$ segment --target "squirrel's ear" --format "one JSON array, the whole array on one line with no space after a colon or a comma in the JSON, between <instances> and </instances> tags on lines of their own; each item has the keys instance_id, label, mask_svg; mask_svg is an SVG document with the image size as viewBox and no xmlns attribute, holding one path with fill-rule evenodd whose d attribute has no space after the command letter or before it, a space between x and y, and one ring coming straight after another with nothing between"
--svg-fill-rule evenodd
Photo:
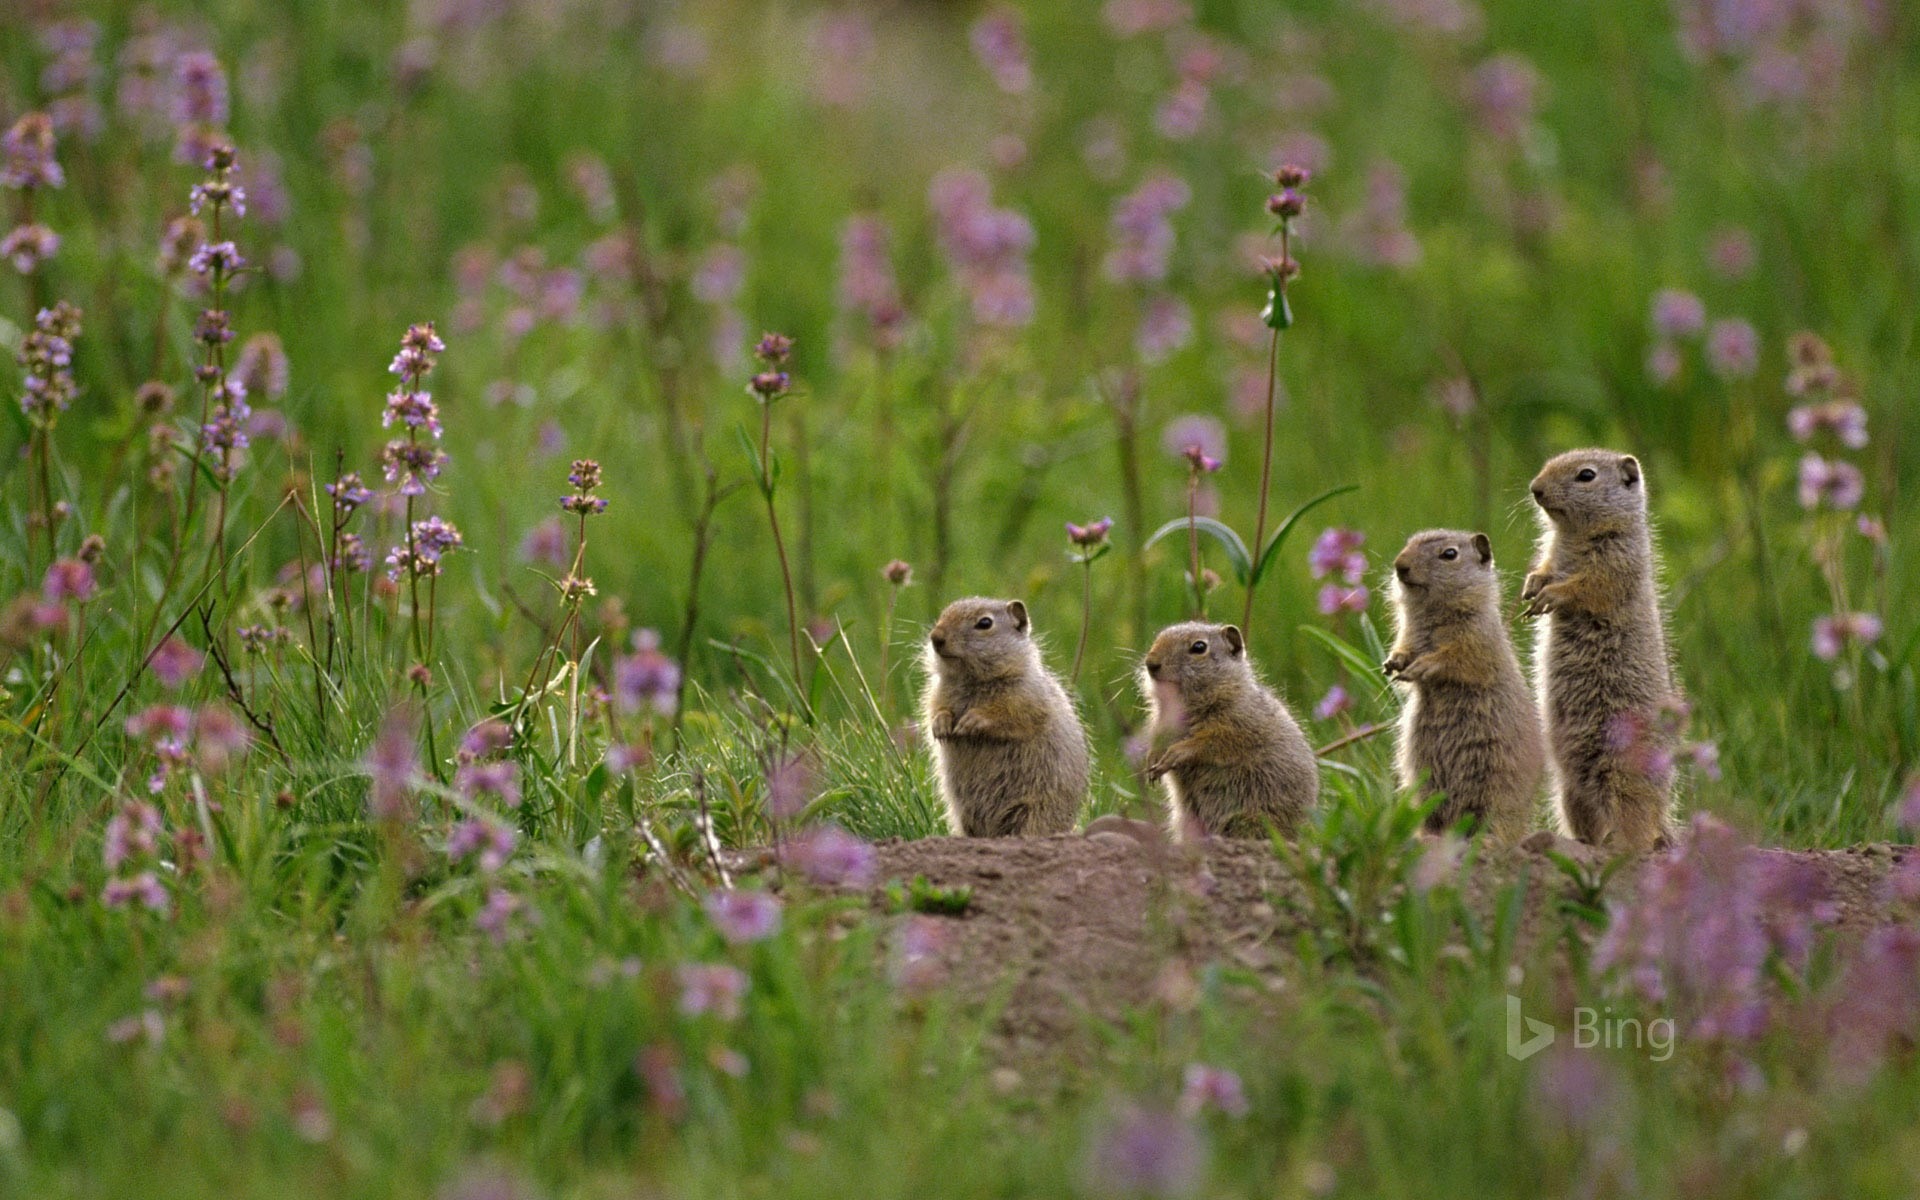
<instances>
[{"instance_id":1,"label":"squirrel's ear","mask_svg":"<svg viewBox=\"0 0 1920 1200\"><path fill-rule=\"evenodd\" d=\"M1472 537L1472 544L1482 563L1491 562L1493 556L1489 537L1483 533L1475 533Z\"/></svg>"},{"instance_id":2,"label":"squirrel's ear","mask_svg":"<svg viewBox=\"0 0 1920 1200\"><path fill-rule=\"evenodd\" d=\"M1620 457L1619 465L1625 485L1632 486L1641 479L1641 468L1636 458L1630 455Z\"/></svg>"},{"instance_id":3,"label":"squirrel's ear","mask_svg":"<svg viewBox=\"0 0 1920 1200\"><path fill-rule=\"evenodd\" d=\"M1236 657L1242 653L1245 645L1243 632L1236 626L1230 624L1223 627L1223 635L1230 648L1230 654Z\"/></svg>"},{"instance_id":4,"label":"squirrel's ear","mask_svg":"<svg viewBox=\"0 0 1920 1200\"><path fill-rule=\"evenodd\" d=\"M1012 617L1017 630L1024 632L1028 630L1029 624L1029 617L1027 609L1023 602L1016 599L1007 603L1007 610Z\"/></svg>"}]
</instances>

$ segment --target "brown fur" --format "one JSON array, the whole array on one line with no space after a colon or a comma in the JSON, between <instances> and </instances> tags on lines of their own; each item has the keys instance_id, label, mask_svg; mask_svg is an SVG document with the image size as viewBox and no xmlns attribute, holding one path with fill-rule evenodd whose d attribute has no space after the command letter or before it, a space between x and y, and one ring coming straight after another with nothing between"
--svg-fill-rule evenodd
<instances>
[{"instance_id":1,"label":"brown fur","mask_svg":"<svg viewBox=\"0 0 1920 1200\"><path fill-rule=\"evenodd\" d=\"M1170 823L1176 839L1195 831L1223 837L1265 837L1270 828L1290 837L1318 799L1318 763L1299 726L1280 698L1256 679L1238 627L1188 622L1162 631L1145 657L1139 681L1150 708L1150 725L1157 753L1149 761L1149 779L1164 779L1170 806Z\"/></svg>"},{"instance_id":2,"label":"brown fur","mask_svg":"<svg viewBox=\"0 0 1920 1200\"><path fill-rule=\"evenodd\" d=\"M1401 785L1425 798L1438 791L1445 796L1426 821L1429 831L1446 830L1472 815L1478 830L1500 845L1516 843L1531 827L1547 755L1540 716L1502 619L1500 589L1489 540L1484 534L1434 529L1413 535L1396 559L1393 589L1399 635L1383 668L1386 674L1409 688L1398 731L1397 764Z\"/></svg>"},{"instance_id":3,"label":"brown fur","mask_svg":"<svg viewBox=\"0 0 1920 1200\"><path fill-rule=\"evenodd\" d=\"M1622 722L1641 719L1652 728L1661 705L1678 700L1655 579L1655 552L1640 464L1631 456L1597 449L1571 451L1548 461L1530 487L1545 524L1539 563L1524 585L1525 616L1545 615L1536 650L1536 683L1550 744L1563 830L1585 843L1637 852L1657 847L1672 835L1673 823L1671 773L1647 770L1646 750L1619 744Z\"/></svg>"},{"instance_id":4,"label":"brown fur","mask_svg":"<svg viewBox=\"0 0 1920 1200\"><path fill-rule=\"evenodd\" d=\"M923 699L924 721L953 832L966 837L1033 836L1071 831L1089 787L1090 759L1085 731L1064 687L1043 664L1023 602L973 598L956 601L946 608L930 632L926 656L929 680Z\"/></svg>"}]
</instances>

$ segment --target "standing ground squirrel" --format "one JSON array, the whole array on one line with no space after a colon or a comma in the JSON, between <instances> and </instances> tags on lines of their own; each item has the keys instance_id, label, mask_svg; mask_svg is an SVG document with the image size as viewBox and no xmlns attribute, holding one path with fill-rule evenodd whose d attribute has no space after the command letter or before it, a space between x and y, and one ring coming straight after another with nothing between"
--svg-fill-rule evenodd
<instances>
[{"instance_id":1,"label":"standing ground squirrel","mask_svg":"<svg viewBox=\"0 0 1920 1200\"><path fill-rule=\"evenodd\" d=\"M926 660L930 677L924 698L924 719L953 832L967 836L1013 836L1061 833L1071 830L1089 787L1090 760L1086 734L1063 686L1045 666L1030 633L1028 613L1023 602L972 598L952 602L930 631Z\"/></svg>"},{"instance_id":2,"label":"standing ground squirrel","mask_svg":"<svg viewBox=\"0 0 1920 1200\"><path fill-rule=\"evenodd\" d=\"M1663 737L1657 715L1662 706L1678 699L1655 582L1654 550L1641 467L1635 457L1590 448L1552 458L1530 484L1545 521L1539 566L1529 575L1522 593L1526 617L1545 614L1544 635L1537 639L1536 681L1551 747L1561 819L1566 832L1584 842L1618 850L1645 851L1662 843L1672 831L1671 777L1648 767L1661 749L1644 741Z\"/></svg>"},{"instance_id":3,"label":"standing ground squirrel","mask_svg":"<svg viewBox=\"0 0 1920 1200\"><path fill-rule=\"evenodd\" d=\"M1178 839L1194 831L1224 837L1265 837L1269 826L1290 837L1317 799L1319 766L1298 724L1278 696L1258 682L1246 653L1243 635L1236 626L1186 623L1161 631L1145 658L1140 682L1150 707L1150 728L1159 753L1149 760L1148 778L1166 780L1173 834Z\"/></svg>"},{"instance_id":4,"label":"standing ground squirrel","mask_svg":"<svg viewBox=\"0 0 1920 1200\"><path fill-rule=\"evenodd\" d=\"M1414 534L1394 562L1398 638L1383 668L1388 677L1411 687L1398 730L1397 765L1401 785L1426 797L1441 791L1445 798L1426 820L1429 831L1443 830L1472 815L1479 830L1501 845L1514 843L1528 833L1547 756L1540 716L1502 618L1500 588L1489 539L1482 533L1433 530Z\"/></svg>"}]
</instances>

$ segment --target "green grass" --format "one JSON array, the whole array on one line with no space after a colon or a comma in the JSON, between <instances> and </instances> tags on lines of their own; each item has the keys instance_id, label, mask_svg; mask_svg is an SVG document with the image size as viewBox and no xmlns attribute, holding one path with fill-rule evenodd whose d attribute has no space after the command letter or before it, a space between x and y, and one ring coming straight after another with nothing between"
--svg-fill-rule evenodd
<instances>
[{"instance_id":1,"label":"green grass","mask_svg":"<svg viewBox=\"0 0 1920 1200\"><path fill-rule=\"evenodd\" d=\"M1265 382L1264 282L1248 263L1278 146L1320 139L1280 364L1270 523L1328 491L1261 576L1250 631L1254 655L1303 716L1337 683L1355 706L1309 728L1320 745L1395 715L1381 681L1385 567L1408 533L1436 525L1485 529L1514 592L1535 536L1524 484L1551 452L1615 445L1646 464L1691 735L1717 744L1724 777L1689 774L1683 799L1764 843L1809 849L1906 838L1890 814L1920 757L1920 573L1913 568L1920 101L1912 21L1841 35L1847 68L1797 100L1753 102L1746 54L1687 56L1668 3L1549 6L1490 0L1470 34L1434 32L1382 5L1201 3L1183 31L1117 37L1089 4L1020 4L1034 86L1007 96L968 49L975 9L917 5L875 11L858 61L834 62L819 8L741 4L420 7L95 2L101 134L59 136L66 186L29 199L62 246L30 277L0 265L0 345L17 352L41 305L81 306L74 404L43 437L13 403L0 435L0 1039L0 1195L427 1195L490 1171L550 1195L1099 1194L1100 1144L1124 1104L1171 1110L1191 1062L1237 1070L1250 1112L1195 1117L1204 1195L1907 1195L1915 1189L1911 1049L1852 1087L1830 1077L1828 1008L1848 992L1841 949L1779 977L1773 1030L1738 1048L1683 1038L1671 1062L1618 1053L1513 1061L1501 1049L1508 992L1563 1024L1578 1004L1660 1016L1588 961L1620 889L1601 869L1537 867L1569 892L1529 947L1509 896L1479 908L1420 878L1417 814L1393 795L1389 738L1358 739L1329 756L1320 817L1285 858L1306 882L1309 924L1276 995L1225 966L1200 967L1196 1002L1131 1013L1066 1060L996 1066L992 1017L895 978L911 915L795 892L770 939L726 945L697 901L731 850L826 821L869 839L935 835L946 820L912 727L922 631L944 601L976 592L1024 598L1054 666L1070 663L1090 579L1089 639L1077 692L1097 753L1088 813L1157 813L1126 752L1142 717L1132 672L1158 626L1187 616L1186 537L1148 538L1187 513L1187 469L1161 436L1188 413L1225 423L1225 468L1207 481L1223 526L1251 538L1263 441L1235 392ZM248 218L222 227L254 265L230 296L236 342L277 333L291 380L228 486L152 439L163 426L191 449L202 408L192 316L208 302L154 261L200 170L172 161L173 128L120 106L130 42L159 20L224 65L242 170L277 164L286 212L257 173ZM466 535L418 604L354 577L300 585L331 539L324 483L355 469L378 491L386 365L407 325L431 319L449 345L430 380L451 461L413 514L445 516ZM1857 465L1884 543L1798 504L1787 345L1803 329L1824 338L1867 414L1869 444L1813 448ZM953 165L986 170L994 203L1030 220L1033 320L1011 331L977 325L927 192ZM157 767L128 717L169 702L257 721L243 759L184 761L156 797L160 841L119 872L105 866L108 828ZM1758 370L1723 383L1690 340L1674 382L1650 381L1648 306L1659 288L1684 288L1759 332ZM1115 200L1161 169L1187 184L1164 283L1115 283L1103 273ZM771 414L772 493L807 642L798 679L763 491L747 343L764 328L795 336L794 389ZM884 347L839 302L842 227L856 212L884 217L906 326ZM586 456L607 474L577 568L596 588L571 611L556 587L577 549L569 517L558 566L520 552ZM1363 531L1374 595L1366 614L1322 618L1305 549L1325 524ZM0 46L0 117L7 123L68 93L23 11ZM461 736L489 715L514 719L518 807L461 786ZM643 628L686 674L677 710L608 707ZM1167 138L1155 116L1200 34L1224 55L1196 136ZM1483 63L1504 52L1538 70L1536 101L1509 136L1474 106ZM28 629L49 562L101 537L97 594ZM679 1012L681 966L725 961L750 979L738 1019ZM398 814L370 814L370 753L390 719L418 769ZM519 837L497 872L446 852L455 821L484 811ZM225 654L174 691L139 665L175 622L186 643ZM1829 663L1811 654L1813 621L1836 610L1878 614L1883 632ZM1156 360L1135 345L1141 314L1165 296L1189 306L1193 337ZM101 903L109 879L151 868L170 892L165 916ZM1244 596L1224 540L1203 540L1214 617L1238 620ZM1394 266L1367 254L1368 232L1392 231L1395 177L1419 256ZM738 295L711 303L695 278L717 245L743 255ZM1107 516L1115 547L1084 572L1061 527ZM405 528L376 502L352 518L377 565ZM1731 229L1750 239L1752 271L1716 271L1710 248ZM693 29L706 62L680 74L660 62ZM170 413L142 412L135 392L152 378L176 389ZM1570 1089L1605 1101L1570 1125L1552 1098ZM501 941L481 931L491 904L518 903ZM605 165L604 199L576 187L581 161ZM28 196L4 191L0 232L27 216ZM900 880L907 909L958 902ZM1466 382L1475 405L1455 416L1435 397ZM34 523L51 499L69 507L51 540ZM674 1065L678 1101L635 1062ZM241 648L247 626L283 631L268 650Z\"/></svg>"}]
</instances>

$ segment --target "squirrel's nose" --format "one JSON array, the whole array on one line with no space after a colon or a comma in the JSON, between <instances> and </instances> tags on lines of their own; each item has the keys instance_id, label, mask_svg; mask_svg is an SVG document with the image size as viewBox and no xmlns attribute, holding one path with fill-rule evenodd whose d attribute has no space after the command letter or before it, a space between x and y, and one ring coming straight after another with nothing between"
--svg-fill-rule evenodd
<instances>
[{"instance_id":1,"label":"squirrel's nose","mask_svg":"<svg viewBox=\"0 0 1920 1200\"><path fill-rule=\"evenodd\" d=\"M1410 568L1408 564L1404 562L1395 562L1395 571L1398 578L1403 582L1409 581L1410 577Z\"/></svg>"},{"instance_id":2,"label":"squirrel's nose","mask_svg":"<svg viewBox=\"0 0 1920 1200\"><path fill-rule=\"evenodd\" d=\"M1531 487L1531 494L1537 504L1544 504L1545 496L1545 489L1540 486L1536 485Z\"/></svg>"},{"instance_id":3,"label":"squirrel's nose","mask_svg":"<svg viewBox=\"0 0 1920 1200\"><path fill-rule=\"evenodd\" d=\"M1146 664L1146 669L1150 677L1154 678L1158 678L1161 668L1161 663L1154 661L1148 661Z\"/></svg>"},{"instance_id":4,"label":"squirrel's nose","mask_svg":"<svg viewBox=\"0 0 1920 1200\"><path fill-rule=\"evenodd\" d=\"M934 649L937 651L943 650L946 643L946 634L937 631L930 634L930 641Z\"/></svg>"}]
</instances>

